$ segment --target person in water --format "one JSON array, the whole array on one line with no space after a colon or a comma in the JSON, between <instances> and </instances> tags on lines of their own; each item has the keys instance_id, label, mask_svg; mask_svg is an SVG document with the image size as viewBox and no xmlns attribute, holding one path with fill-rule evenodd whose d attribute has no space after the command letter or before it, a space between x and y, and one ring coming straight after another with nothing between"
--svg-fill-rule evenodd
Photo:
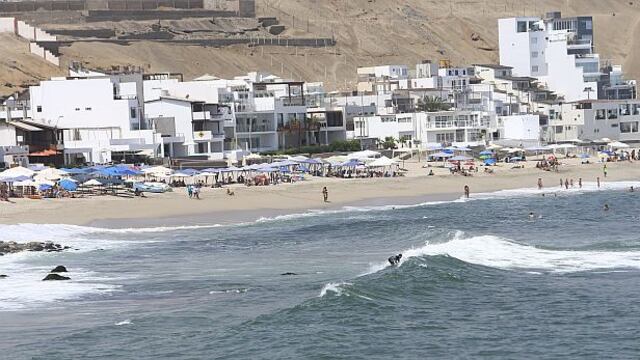
<instances>
[{"instance_id":1,"label":"person in water","mask_svg":"<svg viewBox=\"0 0 640 360\"><path fill-rule=\"evenodd\" d=\"M605 211L609 211L610 209L609 205L605 203L603 209Z\"/></svg>"},{"instance_id":2,"label":"person in water","mask_svg":"<svg viewBox=\"0 0 640 360\"><path fill-rule=\"evenodd\" d=\"M543 183L542 178L538 178L538 189L541 190L542 190L543 186Z\"/></svg>"},{"instance_id":3,"label":"person in water","mask_svg":"<svg viewBox=\"0 0 640 360\"><path fill-rule=\"evenodd\" d=\"M464 192L465 198L469 198L470 196L470 189L468 185L465 185L464 188Z\"/></svg>"},{"instance_id":4,"label":"person in water","mask_svg":"<svg viewBox=\"0 0 640 360\"><path fill-rule=\"evenodd\" d=\"M393 266L398 265L402 257L402 254L397 254L399 255L395 255L388 258L388 262Z\"/></svg>"}]
</instances>

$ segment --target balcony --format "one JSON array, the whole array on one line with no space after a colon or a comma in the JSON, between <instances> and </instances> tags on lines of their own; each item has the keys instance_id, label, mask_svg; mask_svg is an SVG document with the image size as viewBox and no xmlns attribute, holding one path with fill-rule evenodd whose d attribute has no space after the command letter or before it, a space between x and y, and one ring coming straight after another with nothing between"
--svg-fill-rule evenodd
<instances>
[{"instance_id":1,"label":"balcony","mask_svg":"<svg viewBox=\"0 0 640 360\"><path fill-rule=\"evenodd\" d=\"M19 145L15 146L0 146L0 155L4 156L9 155L28 155L29 153L29 146L24 145L22 146Z\"/></svg>"},{"instance_id":2,"label":"balcony","mask_svg":"<svg viewBox=\"0 0 640 360\"><path fill-rule=\"evenodd\" d=\"M200 112L193 112L193 120L196 121L204 121L209 120L211 119L211 115L209 111L202 111Z\"/></svg>"},{"instance_id":3,"label":"balcony","mask_svg":"<svg viewBox=\"0 0 640 360\"><path fill-rule=\"evenodd\" d=\"M193 137L195 142L221 141L223 141L225 137L224 133L214 133L211 131L197 131L193 132Z\"/></svg>"}]
</instances>

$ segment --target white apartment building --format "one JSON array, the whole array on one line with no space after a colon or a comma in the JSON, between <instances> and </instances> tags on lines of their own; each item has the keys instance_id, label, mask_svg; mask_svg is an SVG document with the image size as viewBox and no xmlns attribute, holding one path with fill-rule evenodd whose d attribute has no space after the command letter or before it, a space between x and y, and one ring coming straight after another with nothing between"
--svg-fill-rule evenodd
<instances>
[{"instance_id":1,"label":"white apartment building","mask_svg":"<svg viewBox=\"0 0 640 360\"><path fill-rule=\"evenodd\" d=\"M494 136L498 129L495 117L492 113L477 111L442 111L438 112L427 112L372 116L358 117L354 118L354 128L355 138L359 139L376 138L382 141L387 137L409 140L413 141L423 147L446 144L451 144L459 146L475 146L483 144L487 141L494 140Z\"/></svg>"},{"instance_id":2,"label":"white apartment building","mask_svg":"<svg viewBox=\"0 0 640 360\"><path fill-rule=\"evenodd\" d=\"M598 98L598 81L600 77L600 64L599 55L591 52L592 44L589 39L578 39L575 31L555 26L553 21L541 19L537 17L517 17L515 18L499 19L499 40L500 64L513 67L513 74L517 76L535 77L546 87L564 97L565 101L574 101L592 98Z\"/></svg>"},{"instance_id":3,"label":"white apartment building","mask_svg":"<svg viewBox=\"0 0 640 360\"><path fill-rule=\"evenodd\" d=\"M559 118L549 123L548 135L551 141L555 142L562 141L569 141L576 139L592 141L605 138L624 142L635 143L640 143L640 100L585 100L583 101L563 104Z\"/></svg>"},{"instance_id":4,"label":"white apartment building","mask_svg":"<svg viewBox=\"0 0 640 360\"><path fill-rule=\"evenodd\" d=\"M358 82L357 87L357 92L380 93L387 93L400 88L400 81L408 78L409 74L408 67L405 65L380 65L382 66L362 67L357 69Z\"/></svg>"},{"instance_id":5,"label":"white apartment building","mask_svg":"<svg viewBox=\"0 0 640 360\"><path fill-rule=\"evenodd\" d=\"M111 162L115 155L136 154L144 153L151 156L155 156L158 145L157 139L144 116L144 109L140 97L141 90L140 81L134 78L126 82L116 77L97 77L93 78L56 78L42 82L37 86L30 87L30 117L29 122L37 127L54 132L55 138L48 144L39 144L45 148L63 152L66 163L83 162L104 163Z\"/></svg>"}]
</instances>

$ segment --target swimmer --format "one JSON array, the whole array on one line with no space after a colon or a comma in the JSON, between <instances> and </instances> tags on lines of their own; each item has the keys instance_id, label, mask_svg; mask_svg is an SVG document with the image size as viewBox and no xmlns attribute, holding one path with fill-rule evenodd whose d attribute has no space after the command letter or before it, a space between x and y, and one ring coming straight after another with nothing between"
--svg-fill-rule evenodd
<instances>
[{"instance_id":1,"label":"swimmer","mask_svg":"<svg viewBox=\"0 0 640 360\"><path fill-rule=\"evenodd\" d=\"M534 219L535 215L533 212L530 212L529 215L529 219Z\"/></svg>"},{"instance_id":2,"label":"swimmer","mask_svg":"<svg viewBox=\"0 0 640 360\"><path fill-rule=\"evenodd\" d=\"M605 211L609 211L610 209L609 205L605 203L603 209Z\"/></svg>"}]
</instances>

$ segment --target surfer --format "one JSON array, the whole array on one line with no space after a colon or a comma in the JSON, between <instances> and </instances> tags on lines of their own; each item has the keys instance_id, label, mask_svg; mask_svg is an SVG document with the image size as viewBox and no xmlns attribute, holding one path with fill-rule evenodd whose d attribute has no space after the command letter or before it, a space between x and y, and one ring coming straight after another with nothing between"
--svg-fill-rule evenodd
<instances>
[{"instance_id":1,"label":"surfer","mask_svg":"<svg viewBox=\"0 0 640 360\"><path fill-rule=\"evenodd\" d=\"M399 255L395 255L388 258L388 262L393 266L398 265L402 257L402 254L397 254Z\"/></svg>"}]
</instances>

